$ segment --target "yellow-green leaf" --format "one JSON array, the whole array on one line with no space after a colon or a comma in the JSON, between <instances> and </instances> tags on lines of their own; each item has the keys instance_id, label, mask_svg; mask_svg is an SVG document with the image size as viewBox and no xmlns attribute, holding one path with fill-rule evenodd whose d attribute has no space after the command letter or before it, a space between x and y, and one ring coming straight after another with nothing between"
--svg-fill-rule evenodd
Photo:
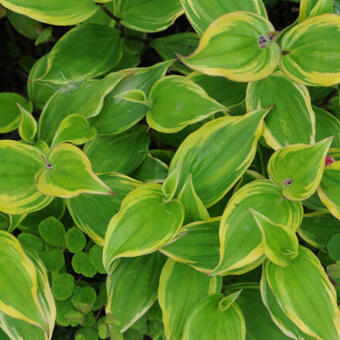
<instances>
[{"instance_id":1,"label":"yellow-green leaf","mask_svg":"<svg viewBox=\"0 0 340 340\"><path fill-rule=\"evenodd\" d=\"M148 254L155 251L171 240L176 234L182 225L184 218L184 209L181 203L177 200L173 200L169 202L165 202L163 193L159 184L148 183L141 186L132 191L126 196L122 202L120 210L110 221L105 237L103 256L104 267L108 271L113 261L120 257L133 257Z\"/></svg>"},{"instance_id":2,"label":"yellow-green leaf","mask_svg":"<svg viewBox=\"0 0 340 340\"><path fill-rule=\"evenodd\" d=\"M266 280L269 286L284 314L303 332L317 339L340 339L340 313L337 302L335 289L329 280L318 258L309 249L299 246L299 255L296 259L291 261L287 267L282 267L268 261L264 265L264 271L263 280Z\"/></svg>"},{"instance_id":3,"label":"yellow-green leaf","mask_svg":"<svg viewBox=\"0 0 340 340\"><path fill-rule=\"evenodd\" d=\"M75 27L66 33L53 47L48 56L47 63L47 68L44 75L38 80L42 80L58 84L65 84L95 77L100 75L112 69L119 61L123 52L123 40L120 38L119 31L107 26L95 24L84 24Z\"/></svg>"},{"instance_id":4,"label":"yellow-green leaf","mask_svg":"<svg viewBox=\"0 0 340 340\"><path fill-rule=\"evenodd\" d=\"M340 16L333 14L324 14L306 20L290 29L283 37L281 41L281 47L283 51L280 66L283 72L294 81L312 86L331 86L340 82Z\"/></svg>"},{"instance_id":5,"label":"yellow-green leaf","mask_svg":"<svg viewBox=\"0 0 340 340\"><path fill-rule=\"evenodd\" d=\"M303 217L303 211L301 203L290 201L284 198L279 188L271 183L269 180L257 180L247 184L237 191L229 201L223 214L221 221L219 234L220 242L220 261L214 272L220 275L235 274L241 274L254 268L264 261L264 249L262 243L262 234L249 210L250 208L257 211L275 223L283 225L292 231L295 232L299 226Z\"/></svg>"},{"instance_id":6,"label":"yellow-green leaf","mask_svg":"<svg viewBox=\"0 0 340 340\"><path fill-rule=\"evenodd\" d=\"M280 187L284 196L291 200L304 200L310 197L317 189L321 181L325 166L325 159L329 148L332 142L332 138L327 138L313 145L301 144L290 145L282 148L275 152L271 157L268 163L268 174L273 183L274 183Z\"/></svg>"},{"instance_id":7,"label":"yellow-green leaf","mask_svg":"<svg viewBox=\"0 0 340 340\"><path fill-rule=\"evenodd\" d=\"M218 263L219 257L219 234L218 234L220 222L220 217L216 218L211 218L204 221L194 222L184 226L182 228L178 238L161 248L160 251L175 261L189 264L191 266L197 270L202 272L209 273L215 268Z\"/></svg>"},{"instance_id":8,"label":"yellow-green leaf","mask_svg":"<svg viewBox=\"0 0 340 340\"><path fill-rule=\"evenodd\" d=\"M23 140L28 143L33 143L34 141L35 136L37 132L37 123L36 121L29 111L28 111L23 107L19 104L18 105L19 109L21 113L21 119L19 125L19 134L22 139Z\"/></svg>"},{"instance_id":9,"label":"yellow-green leaf","mask_svg":"<svg viewBox=\"0 0 340 340\"><path fill-rule=\"evenodd\" d=\"M146 1L132 0L114 0L114 14L121 19L121 23L125 26L137 31L148 32L157 32L165 29L173 23L178 16L182 14L182 9L179 0L169 0L165 1L153 0Z\"/></svg>"},{"instance_id":10,"label":"yellow-green leaf","mask_svg":"<svg viewBox=\"0 0 340 340\"><path fill-rule=\"evenodd\" d=\"M262 235L262 242L265 254L271 262L284 267L288 265L290 260L295 259L298 255L298 247L299 243L297 238L294 232L284 226L272 222L266 217L260 213L255 210L249 209L254 218L258 227L260 228Z\"/></svg>"},{"instance_id":11,"label":"yellow-green leaf","mask_svg":"<svg viewBox=\"0 0 340 340\"><path fill-rule=\"evenodd\" d=\"M323 175L321 183L318 189L318 194L322 202L329 210L331 214L340 220L340 196L339 192L340 184L340 161L337 161L326 167Z\"/></svg>"},{"instance_id":12,"label":"yellow-green leaf","mask_svg":"<svg viewBox=\"0 0 340 340\"><path fill-rule=\"evenodd\" d=\"M0 0L0 4L16 12L30 17L42 22L54 25L73 25L83 21L94 14L98 9L93 0L72 0L71 2L66 0L45 0L42 2L33 2L30 0Z\"/></svg>"},{"instance_id":13,"label":"yellow-green leaf","mask_svg":"<svg viewBox=\"0 0 340 340\"><path fill-rule=\"evenodd\" d=\"M149 95L150 107L146 117L148 125L155 130L166 133L172 133L177 132L183 129L188 125L204 120L217 112L227 110L224 106L213 99L198 85L186 78L181 76L172 75L162 78L155 83L151 90Z\"/></svg>"},{"instance_id":14,"label":"yellow-green leaf","mask_svg":"<svg viewBox=\"0 0 340 340\"><path fill-rule=\"evenodd\" d=\"M12 131L16 129L19 125L21 118L21 112L18 106L18 104L25 109L31 112L32 110L32 105L26 101L23 97L18 94L9 92L2 92L0 95L0 133L7 133Z\"/></svg>"},{"instance_id":15,"label":"yellow-green leaf","mask_svg":"<svg viewBox=\"0 0 340 340\"><path fill-rule=\"evenodd\" d=\"M223 76L232 80L245 82L254 81L267 77L274 71L278 64L280 59L280 49L275 41L275 30L271 23L261 16L250 12L239 11L226 14L215 20L207 29L202 36L200 43L196 51L190 56L180 58L184 63L191 68L206 74L216 76Z\"/></svg>"},{"instance_id":16,"label":"yellow-green leaf","mask_svg":"<svg viewBox=\"0 0 340 340\"><path fill-rule=\"evenodd\" d=\"M234 302L227 308L224 307L225 298L222 294L215 294L207 297L198 303L193 311L189 316L184 329L183 340L204 340L208 339L221 340L246 340L246 326L243 314L240 308L236 302ZM239 295L240 291L235 293Z\"/></svg>"},{"instance_id":17,"label":"yellow-green leaf","mask_svg":"<svg viewBox=\"0 0 340 340\"><path fill-rule=\"evenodd\" d=\"M63 143L52 149L47 158L43 167L35 174L35 183L38 190L46 195L67 198L71 198L83 193L88 193L108 195L115 194L109 186L108 186L96 176L92 170L91 163L83 152L77 147L67 143Z\"/></svg>"},{"instance_id":18,"label":"yellow-green leaf","mask_svg":"<svg viewBox=\"0 0 340 340\"><path fill-rule=\"evenodd\" d=\"M149 255L123 259L109 272L107 279L107 297L106 314L112 313L120 324L119 329L124 332L146 313L156 300L160 273L165 262L166 257L157 252Z\"/></svg>"},{"instance_id":19,"label":"yellow-green leaf","mask_svg":"<svg viewBox=\"0 0 340 340\"><path fill-rule=\"evenodd\" d=\"M262 109L257 111L251 112L243 116L228 116L219 118L205 124L201 128L190 134L180 146L172 160L169 169L170 172L182 162L182 168L178 190L179 191L191 174L194 187L197 194L203 202L205 206L210 207L220 200L232 187L248 168L254 158L256 150L257 142L262 132L263 126L263 120L269 109ZM235 146L239 150L235 154Z\"/></svg>"},{"instance_id":20,"label":"yellow-green leaf","mask_svg":"<svg viewBox=\"0 0 340 340\"><path fill-rule=\"evenodd\" d=\"M169 201L174 198L175 195L177 191L180 179L180 177L182 169L182 163L180 163L170 171L167 177L164 181L162 185L162 191L167 200Z\"/></svg>"},{"instance_id":21,"label":"yellow-green leaf","mask_svg":"<svg viewBox=\"0 0 340 340\"><path fill-rule=\"evenodd\" d=\"M127 194L141 184L141 183L127 176L113 172L103 173L97 176L114 191L115 195L111 196L90 194L83 194L73 198L66 200L68 210L75 224L96 243L101 246L104 246L104 239L108 224L110 220L119 210L122 201Z\"/></svg>"},{"instance_id":22,"label":"yellow-green leaf","mask_svg":"<svg viewBox=\"0 0 340 340\"><path fill-rule=\"evenodd\" d=\"M10 214L18 215L38 210L46 206L52 201L52 197L48 197L39 192L36 188L34 182L35 173L44 165L41 152L33 146L27 145L16 141L8 140L0 140L0 147L0 211Z\"/></svg>"},{"instance_id":23,"label":"yellow-green leaf","mask_svg":"<svg viewBox=\"0 0 340 340\"><path fill-rule=\"evenodd\" d=\"M247 110L250 111L273 105L272 109L265 119L265 123L263 135L266 143L275 150L288 144L304 143L308 144L314 142L315 132L315 118L308 89L304 85L293 82L284 75L280 71L276 71L268 77L262 80L248 84L246 99Z\"/></svg>"},{"instance_id":24,"label":"yellow-green leaf","mask_svg":"<svg viewBox=\"0 0 340 340\"><path fill-rule=\"evenodd\" d=\"M185 322L197 303L209 295L219 293L221 288L221 279L215 276L211 277L205 274L199 272L187 265L176 262L169 259L163 268L161 273L158 294L159 303L162 310L162 316L166 340L177 340L182 339Z\"/></svg>"},{"instance_id":25,"label":"yellow-green leaf","mask_svg":"<svg viewBox=\"0 0 340 340\"><path fill-rule=\"evenodd\" d=\"M305 19L320 15L326 13L333 13L334 9L334 1L332 0L301 0L300 3L300 7L299 16L297 20L299 23L305 20Z\"/></svg>"},{"instance_id":26,"label":"yellow-green leaf","mask_svg":"<svg viewBox=\"0 0 340 340\"><path fill-rule=\"evenodd\" d=\"M63 119L58 128L53 139L51 146L55 146L63 142L70 142L77 145L83 144L95 138L97 134L95 128L91 127L86 119L82 115L78 114L72 114Z\"/></svg>"},{"instance_id":27,"label":"yellow-green leaf","mask_svg":"<svg viewBox=\"0 0 340 340\"><path fill-rule=\"evenodd\" d=\"M213 1L207 0L181 0L181 3L187 17L193 27L199 34L203 34L204 32L213 21L223 15L230 12L240 11L244 11L251 12L261 15L267 18L267 13L262 0L227 0L229 1L217 0Z\"/></svg>"}]
</instances>

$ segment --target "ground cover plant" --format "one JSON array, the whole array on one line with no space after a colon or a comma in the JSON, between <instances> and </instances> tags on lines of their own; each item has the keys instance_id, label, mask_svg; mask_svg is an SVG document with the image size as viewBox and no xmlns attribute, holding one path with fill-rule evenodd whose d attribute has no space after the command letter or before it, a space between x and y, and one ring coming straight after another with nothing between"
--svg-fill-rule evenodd
<instances>
[{"instance_id":1,"label":"ground cover plant","mask_svg":"<svg viewBox=\"0 0 340 340\"><path fill-rule=\"evenodd\" d=\"M339 288L340 284L340 107L338 92L340 80L340 3L332 0L270 1L254 0L43 0L0 0L0 36L2 43L0 78L0 339L25 340L69 339L84 340L110 339L115 340L262 340L273 339L340 340Z\"/></svg>"}]
</instances>

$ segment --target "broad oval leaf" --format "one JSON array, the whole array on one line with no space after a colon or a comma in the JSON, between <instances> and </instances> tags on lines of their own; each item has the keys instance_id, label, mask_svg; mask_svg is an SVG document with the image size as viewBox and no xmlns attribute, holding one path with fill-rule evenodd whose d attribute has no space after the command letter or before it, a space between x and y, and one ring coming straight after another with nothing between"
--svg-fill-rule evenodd
<instances>
[{"instance_id":1,"label":"broad oval leaf","mask_svg":"<svg viewBox=\"0 0 340 340\"><path fill-rule=\"evenodd\" d=\"M316 134L315 138L317 142L323 139L328 137L333 136L332 148L340 148L340 121L337 117L325 110L319 107L313 106L313 110L315 114L316 124Z\"/></svg>"},{"instance_id":2,"label":"broad oval leaf","mask_svg":"<svg viewBox=\"0 0 340 340\"><path fill-rule=\"evenodd\" d=\"M181 3L184 10L186 16L195 30L196 30L201 36L204 32L213 21L223 15L230 12L240 11L244 11L251 12L267 17L267 13L262 0L231 0L227 1L219 0L212 1L208 0L181 0Z\"/></svg>"},{"instance_id":3,"label":"broad oval leaf","mask_svg":"<svg viewBox=\"0 0 340 340\"><path fill-rule=\"evenodd\" d=\"M140 185L141 183L127 176L113 172L103 174L99 174L98 177L116 193L112 196L89 194L83 194L73 198L66 200L68 210L75 224L96 243L101 246L104 246L104 239L107 227L110 220L119 210L123 198L131 191Z\"/></svg>"},{"instance_id":4,"label":"broad oval leaf","mask_svg":"<svg viewBox=\"0 0 340 340\"><path fill-rule=\"evenodd\" d=\"M125 174L129 174L137 168L144 160L147 154L150 141L150 138L147 132L147 128L143 125L137 125L120 134L111 136L97 136L96 138L85 145L84 150L91 162L94 170L96 173L100 173L110 171L114 171Z\"/></svg>"},{"instance_id":5,"label":"broad oval leaf","mask_svg":"<svg viewBox=\"0 0 340 340\"><path fill-rule=\"evenodd\" d=\"M223 76L232 80L244 82L254 81L265 78L273 72L279 63L280 57L280 49L275 41L275 29L269 21L258 15L250 12L239 11L226 14L220 17L212 23L204 33L197 49L191 56L180 58L184 63L191 68L206 74L216 76Z\"/></svg>"},{"instance_id":6,"label":"broad oval leaf","mask_svg":"<svg viewBox=\"0 0 340 340\"><path fill-rule=\"evenodd\" d=\"M224 298L222 294L215 294L207 297L198 303L190 314L185 325L183 337L183 340L205 340L209 339L222 340L246 340L246 326L243 314L240 308L236 302L232 303L226 310L222 307Z\"/></svg>"},{"instance_id":7,"label":"broad oval leaf","mask_svg":"<svg viewBox=\"0 0 340 340\"><path fill-rule=\"evenodd\" d=\"M315 118L308 90L304 85L292 82L278 70L266 78L257 82L249 83L247 90L246 100L247 110L250 111L273 105L272 111L266 116L263 136L266 143L275 150L283 146L291 144L304 143L308 144L314 142L315 132Z\"/></svg>"},{"instance_id":8,"label":"broad oval leaf","mask_svg":"<svg viewBox=\"0 0 340 340\"><path fill-rule=\"evenodd\" d=\"M37 131L37 123L36 121L29 111L24 108L19 104L18 105L19 109L21 113L21 119L19 125L19 134L23 141L27 143L34 143L34 141Z\"/></svg>"},{"instance_id":9,"label":"broad oval leaf","mask_svg":"<svg viewBox=\"0 0 340 340\"><path fill-rule=\"evenodd\" d=\"M51 143L58 128L61 122L68 116L75 113L81 114L83 117L88 118L98 115L103 105L105 96L115 87L124 76L122 73L112 73L102 79L94 80L86 80L60 88L48 101L44 107L39 120L38 138L50 143Z\"/></svg>"},{"instance_id":10,"label":"broad oval leaf","mask_svg":"<svg viewBox=\"0 0 340 340\"><path fill-rule=\"evenodd\" d=\"M214 272L220 275L235 274L241 274L252 269L260 264L264 259L264 249L262 245L262 234L249 210L254 209L277 224L283 225L295 233L301 222L303 217L303 209L301 203L290 201L284 198L280 189L268 180L257 180L247 184L237 191L229 201L223 214L221 221L219 234L220 242L220 261Z\"/></svg>"},{"instance_id":11,"label":"broad oval leaf","mask_svg":"<svg viewBox=\"0 0 340 340\"><path fill-rule=\"evenodd\" d=\"M255 210L251 209L250 210L256 222L262 233L262 241L265 255L267 256L270 261L280 266L284 267L288 265L290 260L295 259L298 255L298 246L299 244L298 239L293 231L279 224L274 223L266 217Z\"/></svg>"},{"instance_id":12,"label":"broad oval leaf","mask_svg":"<svg viewBox=\"0 0 340 340\"><path fill-rule=\"evenodd\" d=\"M120 133L128 129L134 125L144 117L148 110L147 106L141 103L135 103L124 100L119 95L130 90L138 89L148 95L154 83L163 76L164 76L172 61L167 61L165 62L159 63L150 67L130 69L122 71L127 77L120 82L105 98L103 106L100 111L99 115L90 120L91 124L95 127L99 135L110 135Z\"/></svg>"},{"instance_id":13,"label":"broad oval leaf","mask_svg":"<svg viewBox=\"0 0 340 340\"><path fill-rule=\"evenodd\" d=\"M310 197L317 189L321 181L325 166L325 159L332 140L332 138L327 138L313 145L301 144L290 145L282 148L275 152L271 157L268 163L268 174L273 183L274 183L280 187L284 196L291 200L304 200Z\"/></svg>"},{"instance_id":14,"label":"broad oval leaf","mask_svg":"<svg viewBox=\"0 0 340 340\"><path fill-rule=\"evenodd\" d=\"M318 189L318 194L322 202L329 210L331 214L340 220L340 197L339 193L340 183L340 161L337 161L332 164L326 167L322 178L321 183Z\"/></svg>"},{"instance_id":15,"label":"broad oval leaf","mask_svg":"<svg viewBox=\"0 0 340 340\"><path fill-rule=\"evenodd\" d=\"M330 86L340 82L340 19L339 15L331 14L325 14L306 20L295 26L284 35L281 41L281 47L283 51L280 66L282 70L288 77L297 82L312 86Z\"/></svg>"},{"instance_id":16,"label":"broad oval leaf","mask_svg":"<svg viewBox=\"0 0 340 340\"><path fill-rule=\"evenodd\" d=\"M267 261L264 266L264 277L282 310L287 317L299 328L307 334L313 337L321 339L338 339L340 336L340 313L337 304L336 293L323 268L317 257L309 249L299 246L299 256L286 267L281 267Z\"/></svg>"},{"instance_id":17,"label":"broad oval leaf","mask_svg":"<svg viewBox=\"0 0 340 340\"><path fill-rule=\"evenodd\" d=\"M209 207L213 205L221 199L231 188L247 169L251 163L255 155L257 142L262 132L264 116L268 113L268 109L262 109L242 116L226 117L219 118L205 124L199 129L189 135L181 145L172 160L168 171L171 172L182 162L182 167L178 189L181 189L189 176L192 175L193 184L197 194L205 205ZM235 153L234 146L238 148L238 152Z\"/></svg>"},{"instance_id":18,"label":"broad oval leaf","mask_svg":"<svg viewBox=\"0 0 340 340\"><path fill-rule=\"evenodd\" d=\"M270 315L267 310L261 299L260 291L258 283L238 283L226 287L226 294L243 290L237 299L237 303L241 309L246 323L246 339L249 340L265 339L286 340L290 339L279 329L271 319Z\"/></svg>"},{"instance_id":19,"label":"broad oval leaf","mask_svg":"<svg viewBox=\"0 0 340 340\"><path fill-rule=\"evenodd\" d=\"M150 107L146 117L148 125L152 128L158 131L168 133L172 133L180 131L188 125L201 121L209 117L219 111L225 111L226 109L223 105L217 102L209 96L201 87L185 77L173 75L162 78L155 83L151 90L149 95Z\"/></svg>"},{"instance_id":20,"label":"broad oval leaf","mask_svg":"<svg viewBox=\"0 0 340 340\"><path fill-rule=\"evenodd\" d=\"M298 230L298 233L301 238L313 247L325 250L328 242L333 235L340 233L340 221L328 213L312 212L314 213L305 214L302 222Z\"/></svg>"},{"instance_id":21,"label":"broad oval leaf","mask_svg":"<svg viewBox=\"0 0 340 340\"><path fill-rule=\"evenodd\" d=\"M149 255L123 259L108 273L106 286L107 288L107 297L106 314L112 313L119 323L120 332L124 332L140 318L144 315L157 299L157 293L160 274L166 258L156 251L155 253Z\"/></svg>"},{"instance_id":22,"label":"broad oval leaf","mask_svg":"<svg viewBox=\"0 0 340 340\"><path fill-rule=\"evenodd\" d=\"M75 27L66 33L54 46L48 56L45 74L39 79L33 79L30 81L38 80L42 80L58 84L67 84L98 76L112 69L119 61L123 52L123 40L120 38L119 31L107 26L95 24L84 24Z\"/></svg>"},{"instance_id":23,"label":"broad oval leaf","mask_svg":"<svg viewBox=\"0 0 340 340\"><path fill-rule=\"evenodd\" d=\"M202 272L209 273L217 266L219 259L219 233L220 217L216 218L209 218L208 220L190 223L182 227L181 231L177 238L173 241L161 248L160 251L175 261L185 263Z\"/></svg>"},{"instance_id":24,"label":"broad oval leaf","mask_svg":"<svg viewBox=\"0 0 340 340\"><path fill-rule=\"evenodd\" d=\"M69 198L74 197L82 193L89 193L107 195L113 195L114 193L110 187L108 186L96 176L92 170L90 161L82 151L74 145L63 143L52 149L47 158L43 167L35 174L35 184L38 190L48 196L55 196L65 198Z\"/></svg>"},{"instance_id":25,"label":"broad oval leaf","mask_svg":"<svg viewBox=\"0 0 340 340\"><path fill-rule=\"evenodd\" d=\"M58 128L53 139L51 146L55 146L63 142L70 142L77 145L85 143L95 138L97 133L95 129L89 125L88 121L82 115L76 114L72 114L63 119Z\"/></svg>"},{"instance_id":26,"label":"broad oval leaf","mask_svg":"<svg viewBox=\"0 0 340 340\"><path fill-rule=\"evenodd\" d=\"M32 105L26 101L23 97L18 94L9 92L0 92L0 133L7 133L12 131L16 129L19 125L21 118L21 112L18 106L18 103L22 107L30 112L32 111Z\"/></svg>"},{"instance_id":27,"label":"broad oval leaf","mask_svg":"<svg viewBox=\"0 0 340 340\"><path fill-rule=\"evenodd\" d=\"M3 264L0 276L1 285L0 302L0 311L10 317L19 319L30 324L40 327L50 338L54 326L53 309L55 314L55 307L48 283L46 270L39 261L39 267L35 267L35 262L26 254L20 244L14 236L4 231L0 231L0 251ZM49 311L51 315L44 314ZM48 300L51 305L47 305Z\"/></svg>"},{"instance_id":28,"label":"broad oval leaf","mask_svg":"<svg viewBox=\"0 0 340 340\"><path fill-rule=\"evenodd\" d=\"M189 315L193 310L196 304L209 295L219 293L221 288L221 279L215 276L211 277L205 274L199 272L189 266L173 261L169 259L164 266L161 273L158 292L159 303L162 311L162 316L164 328L165 336L167 340L175 340L182 339L185 323Z\"/></svg>"},{"instance_id":29,"label":"broad oval leaf","mask_svg":"<svg viewBox=\"0 0 340 340\"><path fill-rule=\"evenodd\" d=\"M103 261L105 269L108 271L113 261L118 258L123 257L133 257L148 254L155 251L171 240L176 234L182 225L184 218L184 210L182 204L177 200L173 200L169 202L165 202L163 193L159 184L148 183L141 186L132 191L126 196L122 202L120 210L110 221L105 237L105 241L103 253Z\"/></svg>"},{"instance_id":30,"label":"broad oval leaf","mask_svg":"<svg viewBox=\"0 0 340 340\"><path fill-rule=\"evenodd\" d=\"M30 17L42 22L54 25L73 25L83 21L94 14L98 9L93 0L74 0L70 2L66 0L45 0L42 2L33 3L29 0L1 0L1 5L16 12Z\"/></svg>"},{"instance_id":31,"label":"broad oval leaf","mask_svg":"<svg viewBox=\"0 0 340 340\"><path fill-rule=\"evenodd\" d=\"M153 0L146 1L132 0L126 0L122 1L118 0L114 0L114 14L121 19L121 23L125 26L137 31L148 32L155 32L164 30L173 23L178 16L182 14L182 9L179 0L169 0L165 1Z\"/></svg>"},{"instance_id":32,"label":"broad oval leaf","mask_svg":"<svg viewBox=\"0 0 340 340\"><path fill-rule=\"evenodd\" d=\"M38 210L46 206L52 201L52 197L48 197L39 192L36 188L34 182L34 177L36 173L44 164L42 157L42 153L32 146L15 141L9 140L0 140L0 147L0 211L10 214L18 215Z\"/></svg>"}]
</instances>

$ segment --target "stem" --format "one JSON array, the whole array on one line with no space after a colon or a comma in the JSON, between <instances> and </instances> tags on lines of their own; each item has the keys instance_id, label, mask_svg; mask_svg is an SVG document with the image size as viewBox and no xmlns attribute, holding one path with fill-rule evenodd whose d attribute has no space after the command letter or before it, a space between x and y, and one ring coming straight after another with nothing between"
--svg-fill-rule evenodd
<instances>
[{"instance_id":1,"label":"stem","mask_svg":"<svg viewBox=\"0 0 340 340\"><path fill-rule=\"evenodd\" d=\"M338 89L336 88L334 88L325 98L320 104L321 105L327 105L332 97L337 93Z\"/></svg>"}]
</instances>

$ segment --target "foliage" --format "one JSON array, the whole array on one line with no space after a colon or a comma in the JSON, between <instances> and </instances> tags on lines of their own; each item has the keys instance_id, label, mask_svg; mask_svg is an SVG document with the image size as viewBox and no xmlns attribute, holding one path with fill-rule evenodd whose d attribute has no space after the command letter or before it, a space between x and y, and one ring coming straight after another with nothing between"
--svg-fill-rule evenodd
<instances>
[{"instance_id":1,"label":"foliage","mask_svg":"<svg viewBox=\"0 0 340 340\"><path fill-rule=\"evenodd\" d=\"M340 316L337 293L340 286L340 108L338 86L340 79L340 29L339 0L303 0L299 1L259 0L96 0L0 0L0 23L33 47L34 53L19 60L20 68L27 73L27 88L0 92L0 317L1 339L45 340L56 339L96 340L101 339L130 340L260 340L271 339L340 340ZM292 21L275 28L279 21L274 15L279 5L298 11ZM7 46L11 57L15 55L15 41Z\"/></svg>"}]
</instances>

